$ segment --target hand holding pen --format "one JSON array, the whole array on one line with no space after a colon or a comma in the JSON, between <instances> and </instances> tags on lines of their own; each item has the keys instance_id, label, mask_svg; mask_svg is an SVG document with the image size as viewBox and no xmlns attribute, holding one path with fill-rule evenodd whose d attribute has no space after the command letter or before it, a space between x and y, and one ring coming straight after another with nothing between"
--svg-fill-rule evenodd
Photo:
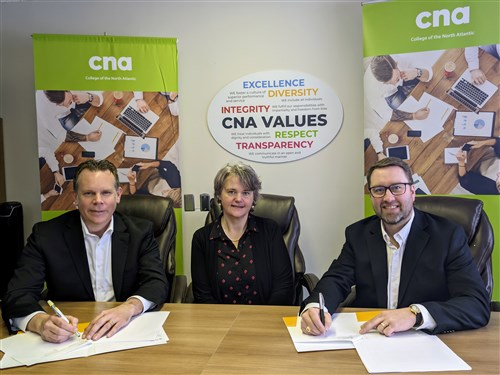
<instances>
[{"instance_id":1,"label":"hand holding pen","mask_svg":"<svg viewBox=\"0 0 500 375\"><path fill-rule=\"evenodd\" d=\"M56 314L59 317L65 321L66 323L71 324L71 323L69 320L59 309L51 300L48 300L47 302L48 304ZM81 335L79 331L77 330L73 332L77 337L81 337Z\"/></svg>"},{"instance_id":2,"label":"hand holding pen","mask_svg":"<svg viewBox=\"0 0 500 375\"><path fill-rule=\"evenodd\" d=\"M308 309L302 312L301 317L301 328L303 333L314 336L324 334L328 331L331 325L332 321L331 315L325 311L325 304L323 295L319 292L319 307L314 308L314 307Z\"/></svg>"},{"instance_id":3,"label":"hand holding pen","mask_svg":"<svg viewBox=\"0 0 500 375\"><path fill-rule=\"evenodd\" d=\"M39 334L44 341L55 343L61 343L76 335L78 320L77 318L70 316L65 316L59 311L66 319L58 316L40 312L35 314L29 321L25 330Z\"/></svg>"}]
</instances>

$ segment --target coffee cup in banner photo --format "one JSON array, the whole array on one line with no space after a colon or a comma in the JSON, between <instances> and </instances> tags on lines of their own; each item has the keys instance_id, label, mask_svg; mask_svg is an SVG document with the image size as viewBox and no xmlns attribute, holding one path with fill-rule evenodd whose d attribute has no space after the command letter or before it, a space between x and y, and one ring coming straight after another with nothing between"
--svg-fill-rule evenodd
<instances>
[{"instance_id":1,"label":"coffee cup in banner photo","mask_svg":"<svg viewBox=\"0 0 500 375\"><path fill-rule=\"evenodd\" d=\"M115 91L113 93L114 103L115 105L119 105L122 104L123 100L123 95L124 97L123 91Z\"/></svg>"},{"instance_id":2,"label":"coffee cup in banner photo","mask_svg":"<svg viewBox=\"0 0 500 375\"><path fill-rule=\"evenodd\" d=\"M72 163L74 160L74 159L73 155L69 154L65 154L63 157L63 161L68 164Z\"/></svg>"},{"instance_id":3,"label":"coffee cup in banner photo","mask_svg":"<svg viewBox=\"0 0 500 375\"><path fill-rule=\"evenodd\" d=\"M451 78L454 76L455 68L456 70L456 65L453 61L449 61L445 63L444 68L444 76L447 78Z\"/></svg>"}]
</instances>

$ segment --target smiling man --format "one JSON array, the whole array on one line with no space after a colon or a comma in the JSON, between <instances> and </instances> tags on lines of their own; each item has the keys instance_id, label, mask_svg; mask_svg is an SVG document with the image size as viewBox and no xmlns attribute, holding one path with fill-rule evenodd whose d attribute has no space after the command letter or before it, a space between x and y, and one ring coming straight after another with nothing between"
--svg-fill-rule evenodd
<instances>
[{"instance_id":1,"label":"smiling man","mask_svg":"<svg viewBox=\"0 0 500 375\"><path fill-rule=\"evenodd\" d=\"M319 315L319 293L323 293L327 310L333 313L350 292L352 286L356 285L356 298L350 306L387 309L363 325L360 330L362 334L374 329L387 336L411 329L421 329L431 334L482 327L489 322L490 306L485 286L478 272L467 243L466 235L461 227L444 218L419 211L413 207L415 192L410 168L402 159L389 157L378 162L369 169L367 179L373 208L376 214L350 225L345 231L346 241L338 259L334 260L311 294L301 305L302 329L305 334L319 335L329 328L332 316L325 310L325 325L321 323Z\"/></svg>"},{"instance_id":2,"label":"smiling man","mask_svg":"<svg viewBox=\"0 0 500 375\"><path fill-rule=\"evenodd\" d=\"M67 316L69 322L57 316L46 314L38 304L45 282L47 286L47 297L55 301L118 301L123 303L114 308L102 312L93 319L83 333L84 338L96 340L105 335L109 337L128 324L133 316L143 313L165 301L168 291L168 284L161 262L151 223L145 220L124 216L114 211L120 201L121 193L116 168L106 160L89 160L79 166L74 179L74 204L77 209L66 213L54 219L36 224L23 251L2 303L3 318L10 330L20 330L36 332L45 340L51 342L64 342L75 333L78 321L77 317Z\"/></svg>"}]
</instances>

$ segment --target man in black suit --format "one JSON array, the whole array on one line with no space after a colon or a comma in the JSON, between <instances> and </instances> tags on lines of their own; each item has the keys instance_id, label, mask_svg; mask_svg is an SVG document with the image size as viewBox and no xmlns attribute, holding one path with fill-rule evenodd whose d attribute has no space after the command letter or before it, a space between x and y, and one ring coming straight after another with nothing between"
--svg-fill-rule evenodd
<instances>
[{"instance_id":1,"label":"man in black suit","mask_svg":"<svg viewBox=\"0 0 500 375\"><path fill-rule=\"evenodd\" d=\"M362 334L374 329L387 336L411 329L421 329L431 334L482 327L489 322L490 306L486 289L471 255L463 228L444 218L419 211L413 207L415 196L411 168L399 158L387 158L379 161L371 167L367 175L367 180L375 215L352 224L345 231L346 241L340 254L320 280L313 292L303 303L300 310L302 318L301 326L304 333L314 335L324 333L331 325L331 315L325 311L325 325L321 323L318 305L320 291L324 296L326 309L333 313L351 290L351 286L356 285L356 298L351 306L387 309L361 326Z\"/></svg>"},{"instance_id":2,"label":"man in black suit","mask_svg":"<svg viewBox=\"0 0 500 375\"><path fill-rule=\"evenodd\" d=\"M123 303L116 307L102 312L93 319L83 333L84 338L96 340L105 335L109 337L128 324L131 318L165 302L169 287L160 259L158 247L153 234L152 223L141 219L124 216L114 211L122 194L115 166L106 160L89 160L80 165L74 179L74 204L78 209L66 213L54 219L36 224L23 251L2 303L2 315L9 329L38 332L44 340L52 342L64 342L75 333L78 321L75 317L67 316L69 323L57 316L44 313L38 302L45 282L47 286L48 298L57 301L118 301Z\"/></svg>"}]
</instances>

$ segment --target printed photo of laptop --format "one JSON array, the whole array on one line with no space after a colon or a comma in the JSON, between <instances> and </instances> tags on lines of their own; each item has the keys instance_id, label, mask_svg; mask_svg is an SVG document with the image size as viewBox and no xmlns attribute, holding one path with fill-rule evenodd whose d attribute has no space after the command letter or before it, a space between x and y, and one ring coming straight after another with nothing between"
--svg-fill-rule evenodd
<instances>
[{"instance_id":1,"label":"printed photo of laptop","mask_svg":"<svg viewBox=\"0 0 500 375\"><path fill-rule=\"evenodd\" d=\"M132 99L127 105L124 109L117 117L118 120L139 136L144 138L146 134L150 131L153 126L158 120L159 116L151 110L145 113L139 112L137 108L137 104L135 99Z\"/></svg>"},{"instance_id":2,"label":"printed photo of laptop","mask_svg":"<svg viewBox=\"0 0 500 375\"><path fill-rule=\"evenodd\" d=\"M477 113L495 93L499 89L491 82L487 80L484 84L478 85L472 83L470 73L467 69L457 80L447 93L450 96L471 110Z\"/></svg>"}]
</instances>

